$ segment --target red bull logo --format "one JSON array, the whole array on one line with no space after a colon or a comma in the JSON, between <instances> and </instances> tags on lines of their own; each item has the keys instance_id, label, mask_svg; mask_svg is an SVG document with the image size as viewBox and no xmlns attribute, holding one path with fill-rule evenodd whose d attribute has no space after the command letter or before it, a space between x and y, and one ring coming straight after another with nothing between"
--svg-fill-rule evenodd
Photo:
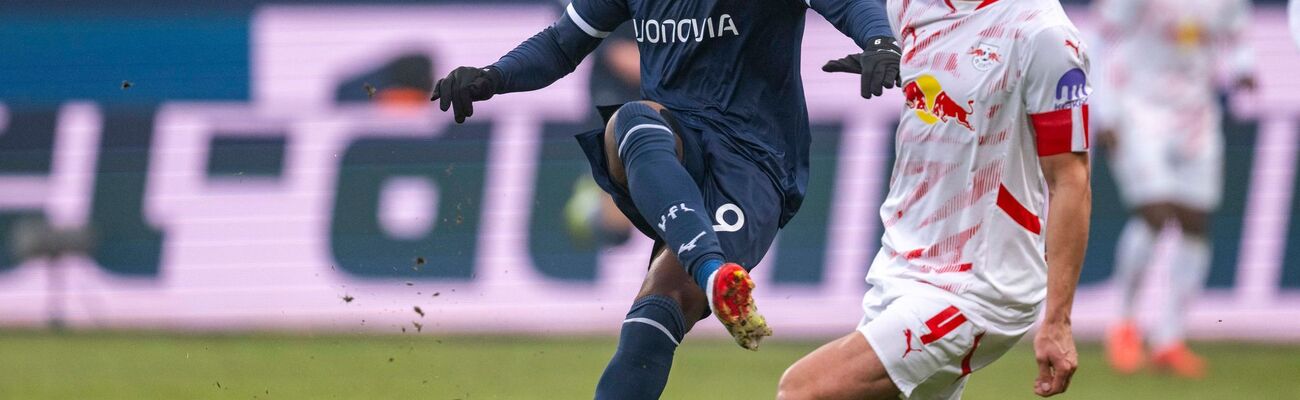
<instances>
[{"instance_id":1,"label":"red bull logo","mask_svg":"<svg viewBox=\"0 0 1300 400\"><path fill-rule=\"evenodd\" d=\"M972 63L975 68L980 71L988 71L1004 62L997 46L982 43L968 50L968 55L972 56Z\"/></svg>"},{"instance_id":2,"label":"red bull logo","mask_svg":"<svg viewBox=\"0 0 1300 400\"><path fill-rule=\"evenodd\" d=\"M970 122L970 116L974 113L973 100L969 100L964 107L950 96L942 87L938 80L930 75L923 75L907 83L903 88L905 99L905 106L909 109L914 111L919 119L927 124L955 122L960 125L973 131L974 129Z\"/></svg>"}]
</instances>

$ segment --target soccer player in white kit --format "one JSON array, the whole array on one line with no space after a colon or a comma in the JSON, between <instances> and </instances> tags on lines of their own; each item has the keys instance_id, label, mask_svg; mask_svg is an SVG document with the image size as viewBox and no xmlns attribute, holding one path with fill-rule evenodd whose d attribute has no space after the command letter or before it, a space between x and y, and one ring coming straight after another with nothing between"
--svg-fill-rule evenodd
<instances>
[{"instance_id":1,"label":"soccer player in white kit","mask_svg":"<svg viewBox=\"0 0 1300 400\"><path fill-rule=\"evenodd\" d=\"M884 229L881 247L866 278L871 287L863 300L865 315L856 331L821 347L792 365L779 382L779 399L871 398L958 399L970 374L999 358L1028 331L1041 312L1045 318L1033 342L1040 371L1032 386L1035 393L1045 397L1065 391L1078 362L1069 317L1086 245L1090 211L1088 152L1088 59L1077 31L1056 0L888 0L891 24L903 49L901 72L906 105L896 136L896 157L888 195L880 208Z\"/></svg>"},{"instance_id":2,"label":"soccer player in white kit","mask_svg":"<svg viewBox=\"0 0 1300 400\"><path fill-rule=\"evenodd\" d=\"M1158 369L1193 378L1205 375L1204 362L1184 345L1184 318L1188 304L1199 294L1210 269L1211 249L1207 234L1209 214L1220 205L1224 146L1221 128L1221 112L1216 90L1219 67L1227 66L1238 89L1253 89L1251 49L1240 41L1247 24L1250 4L1247 0L1104 0L1097 4L1106 56L1099 65L1104 101L1098 102L1099 140L1114 158L1112 169L1126 204L1133 213L1117 243L1115 282L1122 296L1119 320L1109 328L1106 339L1108 362L1121 373L1135 373L1145 362L1141 330L1135 320L1135 298L1143 276L1149 266L1155 240L1166 227L1181 231L1172 259L1168 295L1147 337L1153 351L1150 359Z\"/></svg>"}]
</instances>

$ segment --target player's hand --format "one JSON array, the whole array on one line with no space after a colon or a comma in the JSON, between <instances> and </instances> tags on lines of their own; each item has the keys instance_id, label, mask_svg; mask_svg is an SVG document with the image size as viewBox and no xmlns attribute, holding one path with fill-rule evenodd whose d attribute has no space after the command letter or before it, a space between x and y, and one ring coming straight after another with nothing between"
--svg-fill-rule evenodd
<instances>
[{"instance_id":1,"label":"player's hand","mask_svg":"<svg viewBox=\"0 0 1300 400\"><path fill-rule=\"evenodd\" d=\"M1257 83L1253 75L1245 75L1235 80L1235 87L1237 90L1248 91L1254 92L1257 87Z\"/></svg>"},{"instance_id":2,"label":"player's hand","mask_svg":"<svg viewBox=\"0 0 1300 400\"><path fill-rule=\"evenodd\" d=\"M843 58L827 62L821 69L825 72L843 72L861 74L861 96L868 99L882 95L885 89L902 86L900 72L901 50L892 37L881 36L869 39L867 48L861 53L849 55Z\"/></svg>"},{"instance_id":3,"label":"player's hand","mask_svg":"<svg viewBox=\"0 0 1300 400\"><path fill-rule=\"evenodd\" d=\"M1034 391L1038 396L1047 397L1065 392L1078 365L1077 354L1069 322L1059 323L1044 323L1036 335L1034 342L1034 349L1039 372L1035 382Z\"/></svg>"},{"instance_id":4,"label":"player's hand","mask_svg":"<svg viewBox=\"0 0 1300 400\"><path fill-rule=\"evenodd\" d=\"M488 100L495 94L495 89L500 79L500 73L490 68L460 67L455 69L444 78L439 80L434 86L431 101L440 101L439 107L444 112L453 107L456 123L463 123L466 118L473 115L473 102Z\"/></svg>"},{"instance_id":5,"label":"player's hand","mask_svg":"<svg viewBox=\"0 0 1300 400\"><path fill-rule=\"evenodd\" d=\"M1119 144L1117 133L1115 129L1107 127L1098 130L1097 139L1097 144L1100 149L1108 151L1111 153L1115 153L1118 148Z\"/></svg>"}]
</instances>

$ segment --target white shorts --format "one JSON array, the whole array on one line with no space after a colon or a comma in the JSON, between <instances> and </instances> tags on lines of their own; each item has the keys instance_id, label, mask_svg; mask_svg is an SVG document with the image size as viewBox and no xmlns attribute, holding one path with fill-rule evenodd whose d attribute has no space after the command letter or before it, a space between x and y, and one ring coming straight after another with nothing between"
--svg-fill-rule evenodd
<instances>
[{"instance_id":1,"label":"white shorts","mask_svg":"<svg viewBox=\"0 0 1300 400\"><path fill-rule=\"evenodd\" d=\"M1212 211L1218 207L1222 193L1222 168L1224 147L1221 129L1221 114L1217 106L1207 105L1199 107L1185 107L1178 109L1171 107L1127 107L1117 132L1118 145L1113 155L1112 172L1116 179L1125 202L1132 207L1164 202L1174 203L1205 211Z\"/></svg>"},{"instance_id":2,"label":"white shorts","mask_svg":"<svg viewBox=\"0 0 1300 400\"><path fill-rule=\"evenodd\" d=\"M959 399L968 376L999 358L1018 342L1033 323L1027 323L1015 326L996 326L979 317L976 309L968 303L960 301L952 293L921 284L896 286L892 289L879 284L868 291L864 298L864 316L857 329L862 333L882 362L890 378L906 399Z\"/></svg>"}]
</instances>

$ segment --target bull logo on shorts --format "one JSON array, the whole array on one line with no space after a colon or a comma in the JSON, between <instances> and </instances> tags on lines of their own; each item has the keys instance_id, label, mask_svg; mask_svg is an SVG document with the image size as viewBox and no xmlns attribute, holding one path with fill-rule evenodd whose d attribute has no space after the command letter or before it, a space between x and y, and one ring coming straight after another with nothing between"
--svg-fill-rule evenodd
<instances>
[{"instance_id":1,"label":"bull logo on shorts","mask_svg":"<svg viewBox=\"0 0 1300 400\"><path fill-rule=\"evenodd\" d=\"M965 107L952 98L943 88L939 81L931 75L923 75L904 85L905 106L909 109L913 110L918 118L928 125L942 122L943 123L954 122L970 130L974 130L969 117L974 113L973 100L968 100Z\"/></svg>"}]
</instances>

